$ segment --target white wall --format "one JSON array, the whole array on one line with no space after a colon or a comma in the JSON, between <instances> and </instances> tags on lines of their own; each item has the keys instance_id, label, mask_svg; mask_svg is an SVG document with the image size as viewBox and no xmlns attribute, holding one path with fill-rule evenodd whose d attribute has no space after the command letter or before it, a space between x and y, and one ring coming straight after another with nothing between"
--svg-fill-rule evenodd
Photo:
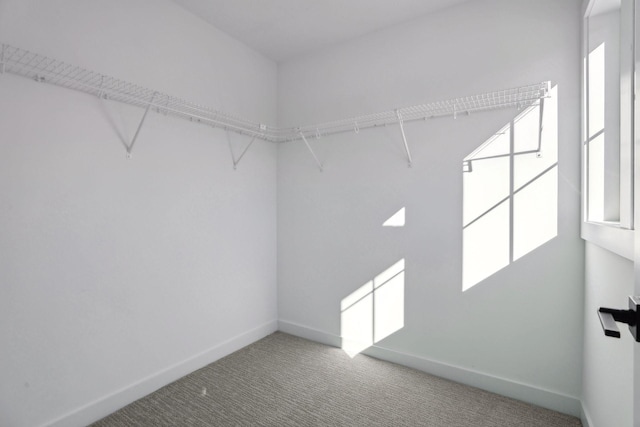
<instances>
[{"instance_id":1,"label":"white wall","mask_svg":"<svg viewBox=\"0 0 640 427\"><path fill-rule=\"evenodd\" d=\"M447 377L578 415L581 384L584 246L579 236L580 170L579 118L580 110L580 2L488 0L471 2L279 65L279 125L296 126L550 80L558 91L558 233L555 238L463 293L462 288L462 159L517 115L511 110L405 124L415 165L408 169L399 129L393 126L310 141L325 167L321 174L303 143L288 143L278 148L278 293L280 329L340 345L342 299L400 259L405 259L404 327L369 350L371 354L420 367ZM401 207L406 207L406 227L384 229L381 224Z\"/></svg>"},{"instance_id":2,"label":"white wall","mask_svg":"<svg viewBox=\"0 0 640 427\"><path fill-rule=\"evenodd\" d=\"M144 111L98 100L90 96L5 74L0 76L0 398L0 426L84 425L151 391L276 329L276 149L272 144L256 142L234 172L224 132L150 112L129 161L120 137L130 140ZM277 65L166 0L0 0L0 41L27 49L260 122L276 123ZM250 141L231 135L236 154Z\"/></svg>"},{"instance_id":3,"label":"white wall","mask_svg":"<svg viewBox=\"0 0 640 427\"><path fill-rule=\"evenodd\" d=\"M586 269L585 285L586 289L585 302L583 388L582 401L586 417L590 427L619 426L633 426L633 351L634 341L626 326L620 323L621 339L605 337L597 315L598 307L626 308L628 296L633 294L633 263L628 260L590 243L586 247L585 265Z\"/></svg>"}]
</instances>

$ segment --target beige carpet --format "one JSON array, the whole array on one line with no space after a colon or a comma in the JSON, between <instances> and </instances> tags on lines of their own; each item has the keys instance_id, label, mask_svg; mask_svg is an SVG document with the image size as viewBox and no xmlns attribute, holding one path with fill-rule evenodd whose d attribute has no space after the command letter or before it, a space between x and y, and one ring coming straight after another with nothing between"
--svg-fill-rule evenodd
<instances>
[{"instance_id":1,"label":"beige carpet","mask_svg":"<svg viewBox=\"0 0 640 427\"><path fill-rule=\"evenodd\" d=\"M95 423L94 427L174 426L363 426L498 427L502 426L535 427L582 426L576 418L435 377L415 370L361 355L351 359L341 350L277 332L175 382Z\"/></svg>"}]
</instances>

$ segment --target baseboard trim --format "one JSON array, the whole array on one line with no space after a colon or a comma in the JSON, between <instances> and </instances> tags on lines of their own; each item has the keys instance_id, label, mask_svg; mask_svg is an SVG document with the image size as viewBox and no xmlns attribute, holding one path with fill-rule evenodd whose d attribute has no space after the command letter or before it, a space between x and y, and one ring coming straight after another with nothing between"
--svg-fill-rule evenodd
<instances>
[{"instance_id":1,"label":"baseboard trim","mask_svg":"<svg viewBox=\"0 0 640 427\"><path fill-rule=\"evenodd\" d=\"M238 350L276 331L279 323L274 320L235 336L187 359L177 363L99 399L89 403L50 422L46 423L41 427L59 427L84 426L92 423L133 402L186 375Z\"/></svg>"},{"instance_id":2,"label":"baseboard trim","mask_svg":"<svg viewBox=\"0 0 640 427\"><path fill-rule=\"evenodd\" d=\"M421 356L405 353L374 345L363 352L363 354L423 371L447 379L536 405L581 418L584 410L579 399L568 395L499 377L478 371L425 358ZM286 320L278 320L278 327L280 331L325 344L341 348L341 337Z\"/></svg>"},{"instance_id":3,"label":"baseboard trim","mask_svg":"<svg viewBox=\"0 0 640 427\"><path fill-rule=\"evenodd\" d=\"M341 337L289 321L279 320L278 323L278 330L282 332L327 345L340 348L342 344L342 340Z\"/></svg>"},{"instance_id":4,"label":"baseboard trim","mask_svg":"<svg viewBox=\"0 0 640 427\"><path fill-rule=\"evenodd\" d=\"M583 403L582 405L581 403L581 412L580 416L583 427L591 427L594 425L591 421L591 419L587 410Z\"/></svg>"}]
</instances>

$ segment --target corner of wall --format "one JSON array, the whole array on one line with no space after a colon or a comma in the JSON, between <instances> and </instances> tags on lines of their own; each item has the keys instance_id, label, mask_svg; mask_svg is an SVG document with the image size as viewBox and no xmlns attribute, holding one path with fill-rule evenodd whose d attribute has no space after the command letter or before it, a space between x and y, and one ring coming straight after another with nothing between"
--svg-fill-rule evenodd
<instances>
[{"instance_id":1,"label":"corner of wall","mask_svg":"<svg viewBox=\"0 0 640 427\"><path fill-rule=\"evenodd\" d=\"M581 401L581 412L580 417L583 427L595 427L595 426L592 422L586 407L585 406L584 402Z\"/></svg>"}]
</instances>

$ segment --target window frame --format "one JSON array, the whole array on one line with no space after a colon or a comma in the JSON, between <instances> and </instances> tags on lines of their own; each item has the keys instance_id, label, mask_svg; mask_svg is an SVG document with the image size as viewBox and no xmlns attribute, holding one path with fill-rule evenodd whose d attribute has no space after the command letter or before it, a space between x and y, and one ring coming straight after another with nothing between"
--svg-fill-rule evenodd
<instances>
[{"instance_id":1,"label":"window frame","mask_svg":"<svg viewBox=\"0 0 640 427\"><path fill-rule=\"evenodd\" d=\"M595 244L628 259L633 260L634 254L634 226L633 222L634 188L633 184L634 178L633 162L634 158L633 124L635 83L634 81L638 42L637 19L635 15L636 0L622 0L621 12L630 7L634 17L631 40L634 46L630 60L632 72L629 78L621 80L620 141L620 213L620 222L597 222L588 220L588 177L589 172L588 163L588 88L589 50L589 18L594 5L597 0L585 0L583 10L582 47L582 77L581 99L582 103L581 120L582 191L581 228L581 237L585 240ZM626 88L628 92L622 92Z\"/></svg>"}]
</instances>

